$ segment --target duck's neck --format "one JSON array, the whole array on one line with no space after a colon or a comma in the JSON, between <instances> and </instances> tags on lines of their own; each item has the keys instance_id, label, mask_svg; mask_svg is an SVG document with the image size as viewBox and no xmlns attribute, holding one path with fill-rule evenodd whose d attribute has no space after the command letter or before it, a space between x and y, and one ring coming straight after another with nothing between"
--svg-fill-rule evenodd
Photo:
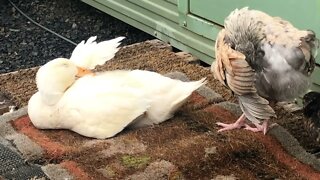
<instances>
[{"instance_id":1,"label":"duck's neck","mask_svg":"<svg viewBox=\"0 0 320 180\"><path fill-rule=\"evenodd\" d=\"M64 92L54 92L56 93L51 92L47 92L39 90L40 96L41 94L41 99L43 102L44 103L47 105L52 106L50 105L55 105L61 98L63 96Z\"/></svg>"},{"instance_id":2,"label":"duck's neck","mask_svg":"<svg viewBox=\"0 0 320 180\"><path fill-rule=\"evenodd\" d=\"M53 105L57 103L68 89L74 82L70 83L59 83L55 82L49 83L49 82L46 84L51 84L51 86L49 85L41 86L46 83L42 83L40 86L38 83L38 90L41 96L41 100L44 101L42 102L48 105Z\"/></svg>"}]
</instances>

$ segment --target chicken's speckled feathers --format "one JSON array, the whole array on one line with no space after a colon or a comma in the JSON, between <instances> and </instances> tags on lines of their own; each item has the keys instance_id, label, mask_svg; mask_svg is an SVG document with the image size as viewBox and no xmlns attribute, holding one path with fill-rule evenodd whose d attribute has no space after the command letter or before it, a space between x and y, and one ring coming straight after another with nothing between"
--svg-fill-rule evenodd
<instances>
[{"instance_id":1,"label":"chicken's speckled feathers","mask_svg":"<svg viewBox=\"0 0 320 180\"><path fill-rule=\"evenodd\" d=\"M218 34L215 46L216 58L216 64L213 64L211 68L214 73L214 77L224 84L228 86L235 94L239 96L239 103L242 110L245 114L248 119L255 123L260 123L255 117L262 119L268 119L272 116L276 116L274 110L269 106L269 102L265 99L261 97L256 94L257 91L255 87L255 74L253 70L250 66L245 59L246 57L241 53L232 49L231 47L224 42L225 30L223 29Z\"/></svg>"},{"instance_id":2,"label":"chicken's speckled feathers","mask_svg":"<svg viewBox=\"0 0 320 180\"><path fill-rule=\"evenodd\" d=\"M309 77L313 70L314 66L315 51L318 47L318 41L312 31L308 31L298 30L288 22L278 17L272 17L260 11L244 8L234 10L225 20L225 28L220 31L217 37L215 46L216 60L212 66L214 77L227 86L238 96L241 109L249 120L255 123L260 121L256 119L268 119L276 114L269 105L268 99L279 100L289 100L298 96L307 90L309 83Z\"/></svg>"}]
</instances>

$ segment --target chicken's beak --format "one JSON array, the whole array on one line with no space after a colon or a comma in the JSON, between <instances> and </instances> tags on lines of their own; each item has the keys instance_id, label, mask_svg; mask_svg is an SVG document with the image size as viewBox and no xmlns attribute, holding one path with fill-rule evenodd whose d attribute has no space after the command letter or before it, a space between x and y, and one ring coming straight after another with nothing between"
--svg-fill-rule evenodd
<instances>
[{"instance_id":1,"label":"chicken's beak","mask_svg":"<svg viewBox=\"0 0 320 180\"><path fill-rule=\"evenodd\" d=\"M80 67L77 67L78 71L76 76L78 77L82 77L86 75L90 75L88 74L94 75L94 74L91 70Z\"/></svg>"}]
</instances>

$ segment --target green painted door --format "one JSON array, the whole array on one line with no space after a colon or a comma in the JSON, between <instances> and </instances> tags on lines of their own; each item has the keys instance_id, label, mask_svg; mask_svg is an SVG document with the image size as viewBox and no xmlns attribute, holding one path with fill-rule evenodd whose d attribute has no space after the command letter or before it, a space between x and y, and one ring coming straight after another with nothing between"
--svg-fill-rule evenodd
<instances>
[{"instance_id":1,"label":"green painted door","mask_svg":"<svg viewBox=\"0 0 320 180\"><path fill-rule=\"evenodd\" d=\"M284 1L274 0L263 1L259 0L229 0L225 1L221 0L189 0L189 12L202 18L217 24L222 25L224 20L229 14L232 11L237 8L247 7L263 11L273 16L278 16L291 22L297 27L301 29L311 29L317 33L320 37L320 0L311 0L307 1L295 0L288 0ZM320 57L316 60L320 65Z\"/></svg>"},{"instance_id":2,"label":"green painted door","mask_svg":"<svg viewBox=\"0 0 320 180\"><path fill-rule=\"evenodd\" d=\"M214 60L214 44L217 34L223 27L223 22L230 12L236 8L248 7L254 9L262 10L273 16L279 16L291 22L300 29L312 29L320 36L320 0L309 0L305 1L297 0L270 0L266 1L258 0L81 0L105 12L162 40L169 43L175 47L184 51L189 52L196 56L206 63L211 64ZM316 69L312 76L314 84L312 88L320 91L320 65ZM320 64L320 55L316 61Z\"/></svg>"},{"instance_id":3,"label":"green painted door","mask_svg":"<svg viewBox=\"0 0 320 180\"><path fill-rule=\"evenodd\" d=\"M222 25L225 18L232 11L237 8L247 7L263 11L273 16L279 16L291 22L296 26L300 28L308 28L320 33L320 0L310 0L306 1L296 0L270 0L266 1L256 0L226 0L228 1L220 0L189 0L190 8L190 13L195 14L209 20Z\"/></svg>"}]
</instances>

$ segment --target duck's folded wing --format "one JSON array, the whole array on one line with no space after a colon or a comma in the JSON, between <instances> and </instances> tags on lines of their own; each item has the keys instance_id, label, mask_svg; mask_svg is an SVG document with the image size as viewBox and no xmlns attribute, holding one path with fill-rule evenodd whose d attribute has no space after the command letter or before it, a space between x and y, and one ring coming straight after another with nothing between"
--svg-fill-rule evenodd
<instances>
[{"instance_id":1,"label":"duck's folded wing","mask_svg":"<svg viewBox=\"0 0 320 180\"><path fill-rule=\"evenodd\" d=\"M269 102L265 99L258 95L255 86L255 73L251 67L245 59L245 55L239 52L232 49L229 45L224 42L224 38L225 34L223 29L219 34L215 45L216 61L212 68L215 78L221 82L227 85L239 98L239 103L242 110L245 114L247 118L251 121L255 123L260 123L256 118L261 119L268 119L272 116L276 116L274 110L269 106Z\"/></svg>"},{"instance_id":2,"label":"duck's folded wing","mask_svg":"<svg viewBox=\"0 0 320 180\"><path fill-rule=\"evenodd\" d=\"M150 102L144 98L142 93L134 89L125 88L105 89L98 89L93 91L89 88L78 91L72 91L66 95L70 97L64 99L64 105L63 109L65 110L64 114L69 114L69 121L79 122L73 125L68 128L85 136L98 138L102 138L102 139L114 136L125 128L129 124L137 118L143 115L149 107ZM75 94L70 95L71 93Z\"/></svg>"}]
</instances>

